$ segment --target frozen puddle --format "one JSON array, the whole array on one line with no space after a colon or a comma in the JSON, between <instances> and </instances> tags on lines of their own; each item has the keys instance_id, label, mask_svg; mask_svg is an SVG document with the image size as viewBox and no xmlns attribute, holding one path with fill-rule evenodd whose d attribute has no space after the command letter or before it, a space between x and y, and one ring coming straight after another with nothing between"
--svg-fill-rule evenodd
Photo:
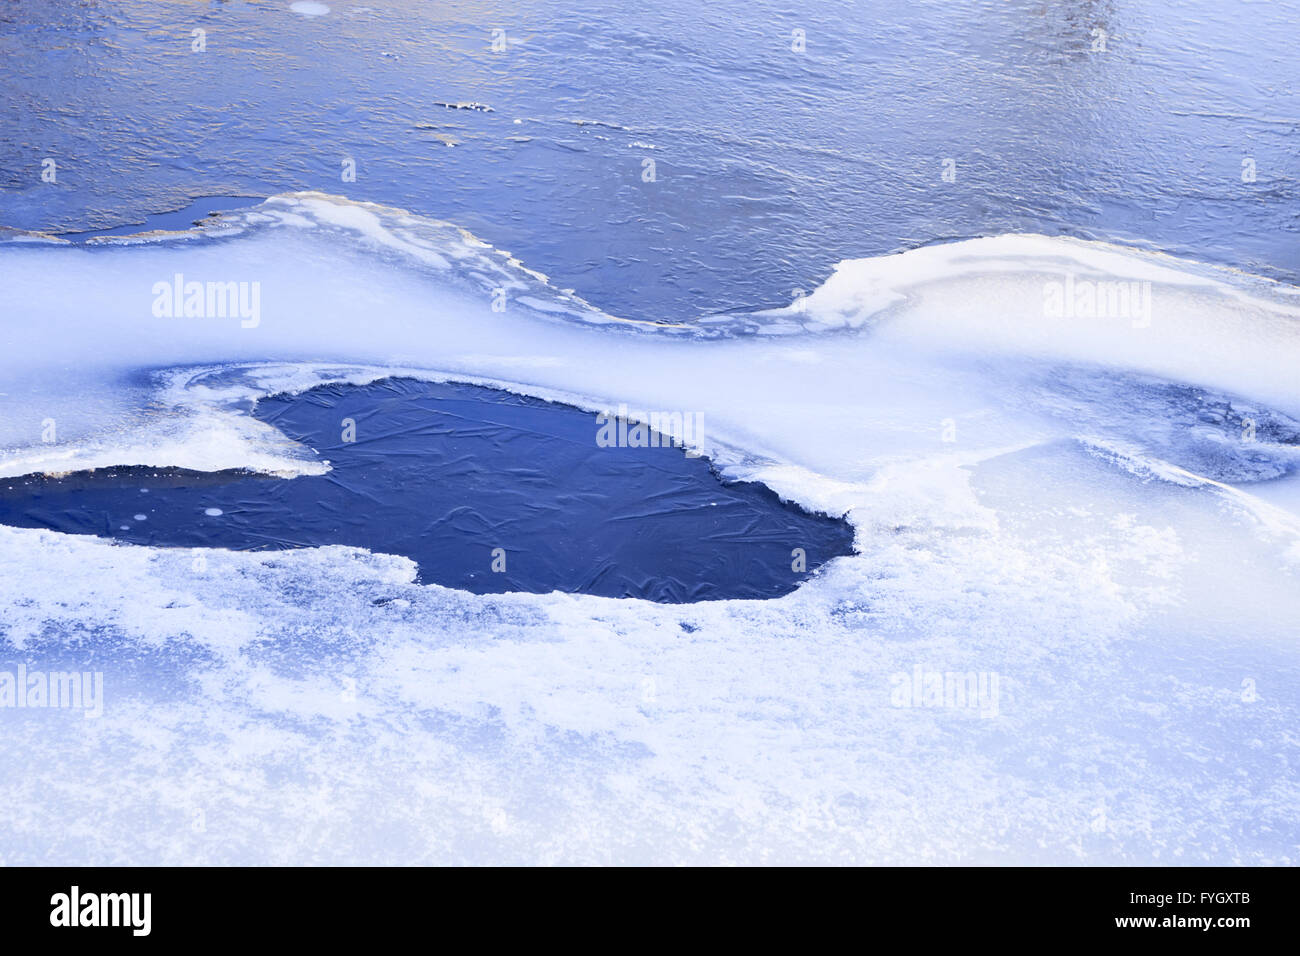
<instances>
[{"instance_id":1,"label":"frozen puddle","mask_svg":"<svg viewBox=\"0 0 1300 956\"><path fill-rule=\"evenodd\" d=\"M103 536L139 545L246 550L274 550L341 544L410 557L419 564L419 580L481 593L562 591L674 603L727 598L770 598L790 592L830 557L852 553L853 533L849 524L784 504L763 484L719 482L707 461L672 447L601 447L596 416L572 407L478 386L390 379L367 385L330 385L258 402L254 414L331 462L325 475L285 479L238 471L201 472L175 468L109 468L56 477L37 475L8 480L0 490L0 523Z\"/></svg>"}]
</instances>

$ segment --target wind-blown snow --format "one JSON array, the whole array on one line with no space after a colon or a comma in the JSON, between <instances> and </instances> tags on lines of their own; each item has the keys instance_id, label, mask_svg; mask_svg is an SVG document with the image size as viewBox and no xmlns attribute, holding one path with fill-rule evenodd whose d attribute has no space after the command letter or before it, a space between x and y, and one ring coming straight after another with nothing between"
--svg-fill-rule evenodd
<instances>
[{"instance_id":1,"label":"wind-blown snow","mask_svg":"<svg viewBox=\"0 0 1300 956\"><path fill-rule=\"evenodd\" d=\"M568 595L477 596L415 583L411 561L339 547L267 555L151 549L0 527L0 661L90 660L106 673L105 717L1 709L0 761L26 770L4 778L0 854L6 862L393 861L1295 862L1299 520L1293 488L1300 414L1300 300L1290 287L1134 249L1031 235L979 239L842 264L817 292L787 308L656 327L610 316L451 225L314 193L277 197L189 233L73 245L28 241L0 244L0 280L12 305L4 330L0 475L129 464L321 474L329 465L246 414L259 395L397 373L492 384L597 410L615 406L701 413L705 451L727 475L762 480L787 498L852 520L860 554L836 561L782 600L669 606ZM896 677L915 670L997 674L997 716L970 709L895 706ZM155 284L184 281L260 283L260 318L154 316ZM1045 287L1063 279L1149 283L1149 315L1087 318L1046 315ZM89 820L72 860L61 826Z\"/></svg>"}]
</instances>

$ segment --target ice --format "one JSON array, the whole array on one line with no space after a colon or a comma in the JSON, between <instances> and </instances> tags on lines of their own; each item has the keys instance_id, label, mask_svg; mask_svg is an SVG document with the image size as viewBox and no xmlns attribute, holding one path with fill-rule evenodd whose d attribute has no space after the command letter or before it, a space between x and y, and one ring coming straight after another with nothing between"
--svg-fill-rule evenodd
<instances>
[{"instance_id":1,"label":"ice","mask_svg":"<svg viewBox=\"0 0 1300 956\"><path fill-rule=\"evenodd\" d=\"M0 244L0 282L8 293L0 421L0 475L131 464L250 468L287 477L329 467L246 414L260 395L399 374L493 385L598 411L615 406L700 413L707 429L700 446L726 474L764 481L786 498L851 519L859 549L784 599L671 606L563 594L483 596L416 584L410 560L338 547L269 554L155 549L0 527L0 664L93 659L106 676L104 717L0 711L4 862L957 862L1297 863L1297 566L1300 549L1294 422L1300 415L1300 303L1293 288L1117 245L1028 236L972 240L843 264L822 288L786 309L721 317L705 325L628 323L570 294L451 225L319 194L292 194L190 233L68 244L25 241ZM894 679L917 670L999 675L998 715L891 703ZM154 317L152 287L181 274L187 281L260 283L260 317ZM1068 275L1073 281L1150 283L1150 315L1064 318L1045 315L1045 290ZM63 827L85 819L72 854Z\"/></svg>"}]
</instances>

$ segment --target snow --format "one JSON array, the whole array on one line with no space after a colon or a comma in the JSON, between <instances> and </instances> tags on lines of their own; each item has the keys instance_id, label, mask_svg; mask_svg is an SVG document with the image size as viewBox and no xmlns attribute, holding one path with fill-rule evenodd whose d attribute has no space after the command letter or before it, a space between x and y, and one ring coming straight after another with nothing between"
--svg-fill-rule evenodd
<instances>
[{"instance_id":1,"label":"snow","mask_svg":"<svg viewBox=\"0 0 1300 956\"><path fill-rule=\"evenodd\" d=\"M707 424L702 448L726 474L764 481L785 498L851 519L859 547L785 599L667 606L563 594L480 596L415 583L410 560L338 547L266 554L156 549L0 527L0 660L53 661L93 645L107 696L102 720L0 712L6 818L0 838L4 862L933 862L1176 863L1297 862L1295 748L1300 500L1291 471L1300 402L1297 292L1254 277L1119 246L1033 236L996 236L841 264L823 287L785 309L716 318L703 329L629 322L605 313L453 226L320 194L284 195L190 233L78 244L0 243L0 279L18 322L6 326L0 475L136 464L320 475L330 466L246 414L260 395L396 373L494 385L595 410L618 406L698 413ZM199 281L261 283L261 323L244 329L238 317L155 318L150 289L178 273ZM1046 317L1043 287L1064 277L1150 283L1151 321ZM892 678L915 671L998 674L998 714L891 703ZM69 818L88 821L69 860L62 827ZM1243 447L1245 418L1260 432Z\"/></svg>"}]
</instances>

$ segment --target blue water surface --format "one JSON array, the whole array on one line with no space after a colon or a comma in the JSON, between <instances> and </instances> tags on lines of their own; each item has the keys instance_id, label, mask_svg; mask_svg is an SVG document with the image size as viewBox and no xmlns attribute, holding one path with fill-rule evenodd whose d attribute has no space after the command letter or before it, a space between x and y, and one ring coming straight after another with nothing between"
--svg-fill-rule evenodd
<instances>
[{"instance_id":1,"label":"blue water surface","mask_svg":"<svg viewBox=\"0 0 1300 956\"><path fill-rule=\"evenodd\" d=\"M654 432L654 447L600 444L595 416L571 407L477 386L392 379L365 386L327 385L296 396L275 396L257 403L255 415L325 457L332 466L326 475L287 479L230 471L212 473L138 467L102 469L59 477L36 475L0 481L0 523L99 536L147 546L276 550L342 544L411 557L418 565L418 579L480 593L562 591L678 603L719 598L772 598L792 591L828 559L854 551L851 525L786 504L762 484L719 481L704 458L691 457Z\"/></svg>"},{"instance_id":2,"label":"blue water surface","mask_svg":"<svg viewBox=\"0 0 1300 956\"><path fill-rule=\"evenodd\" d=\"M784 304L822 281L839 259L886 253L941 239L1024 231L1126 241L1294 281L1300 274L1300 58L1294 54L1300 8L1294 0L1157 4L1104 0L994 0L785 4L771 0L486 4L332 2L327 16L301 17L285 2L182 3L153 0L68 4L18 0L0 9L0 225L72 232L138 223L206 196L259 196L311 188L394 205L458 223L612 313L636 318L685 320L720 311ZM57 162L57 183L40 179L46 158ZM356 181L344 181L343 160L355 161Z\"/></svg>"}]
</instances>

